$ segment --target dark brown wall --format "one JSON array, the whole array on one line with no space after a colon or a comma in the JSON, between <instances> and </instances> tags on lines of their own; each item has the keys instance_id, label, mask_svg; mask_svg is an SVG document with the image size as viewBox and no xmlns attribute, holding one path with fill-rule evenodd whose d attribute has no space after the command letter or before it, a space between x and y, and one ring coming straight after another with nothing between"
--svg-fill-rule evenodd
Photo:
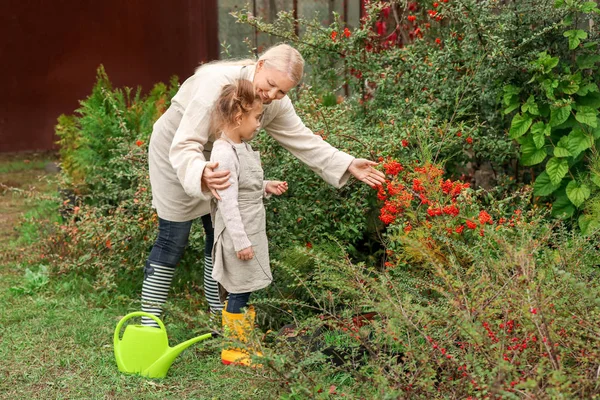
<instances>
[{"instance_id":1,"label":"dark brown wall","mask_svg":"<svg viewBox=\"0 0 600 400\"><path fill-rule=\"evenodd\" d=\"M193 73L194 68L201 62L218 58L219 51L217 17L217 0L0 0L0 152L52 149L54 145L54 126L60 113L71 113L78 107L78 101L90 93L99 64L103 64L114 86L141 86L149 90L155 82L165 82L175 73L182 81Z\"/></svg>"}]
</instances>

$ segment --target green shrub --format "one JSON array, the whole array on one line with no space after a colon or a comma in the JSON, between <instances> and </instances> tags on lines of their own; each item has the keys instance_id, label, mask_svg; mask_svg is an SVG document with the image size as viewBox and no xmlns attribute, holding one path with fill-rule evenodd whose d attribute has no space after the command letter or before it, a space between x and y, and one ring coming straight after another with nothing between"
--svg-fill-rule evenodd
<instances>
[{"instance_id":1,"label":"green shrub","mask_svg":"<svg viewBox=\"0 0 600 400\"><path fill-rule=\"evenodd\" d=\"M564 12L553 9L550 1L524 1L504 6L495 1L458 1L439 2L434 11L430 1L394 1L390 3L372 2L360 27L347 32L339 19L324 30L317 21L299 20L299 24L305 27L303 37L297 37L294 32L295 21L290 13L281 13L276 23L268 24L246 12L236 13L239 21L249 24L264 32L288 39L300 49L312 71L306 82L310 86L309 95L299 90L299 96L310 97L295 104L298 109L316 117L311 125L315 131L322 131L332 141L341 134L350 146L356 138L363 146L352 146L366 155L373 154L402 158L401 138L407 140L410 148L423 147L423 136L428 136L431 157L448 161L450 171L464 172L460 167L470 160L476 164L491 160L499 171L510 170L510 161L515 158L515 150L505 132L505 124L499 105L505 83L518 80L527 64L540 48L559 35L557 29ZM347 117L340 120L330 104L331 93L342 93L345 86L353 96L349 106L340 103Z\"/></svg>"},{"instance_id":2,"label":"green shrub","mask_svg":"<svg viewBox=\"0 0 600 400\"><path fill-rule=\"evenodd\" d=\"M65 199L63 210L65 221L53 223L52 234L44 242L43 253L52 260L53 272L61 274L71 273L91 276L96 290L119 290L130 295L137 290L141 281L134 272L141 273L141 267L150 250L157 231L157 216L152 208L147 165L147 146L154 123L167 108L179 85L176 76L172 78L169 87L159 82L147 95L139 88L114 88L101 65L97 72L97 80L90 94L72 116L60 115L56 129L59 139L62 172L61 177L61 191Z\"/></svg>"},{"instance_id":3,"label":"green shrub","mask_svg":"<svg viewBox=\"0 0 600 400\"><path fill-rule=\"evenodd\" d=\"M504 189L508 196L519 183L532 181L530 171L518 168L516 148L507 134L501 104L505 82L520 82L531 61L547 43L562 39L561 22L568 10L553 7L553 2L526 1L502 5L495 1L438 2L435 9L429 1L403 2L371 2L360 27L347 31L338 17L330 27L323 28L317 20L293 20L291 13L280 13L278 20L270 24L252 16L248 10L235 14L239 21L293 42L303 54L311 71L305 83L293 93L295 107L307 125L333 145L354 155L375 159L391 157L402 162L441 163L449 174L475 184L485 184L477 170L487 164L491 170L491 182L509 182L508 175L517 178ZM337 192L314 178L314 174L264 136L258 142L268 174L279 179L288 179L291 183L289 196L271 201L269 226L277 243L305 244L324 239L324 233L331 233L353 248L378 246L377 219L373 212L374 194L363 186L351 185ZM303 35L297 38L294 28L296 24L303 26ZM347 87L350 97L339 96L334 103L332 94L343 94ZM352 251L352 257L361 257L360 251ZM392 30L398 19L398 31Z\"/></svg>"},{"instance_id":4,"label":"green shrub","mask_svg":"<svg viewBox=\"0 0 600 400\"><path fill-rule=\"evenodd\" d=\"M570 11L560 29L564 37L548 49L539 53L537 59L533 60L523 78L517 85L510 84L504 87L505 114L518 110L513 117L509 134L520 144L521 164L525 166L543 166L544 170L535 178L535 195L549 197L553 202L553 215L563 218L579 216L579 226L583 232L598 229L597 214L581 213L577 209L583 210L591 197L596 195L600 186L600 161L597 155L597 148L600 137L600 126L598 122L598 110L600 106L600 94L598 86L598 64L600 57L597 53L598 35L597 30L586 31L578 28L583 20L598 23L600 18L589 13L600 14L594 2L580 3L559 1L555 4Z\"/></svg>"},{"instance_id":5,"label":"green shrub","mask_svg":"<svg viewBox=\"0 0 600 400\"><path fill-rule=\"evenodd\" d=\"M168 107L172 97L178 88L177 77L172 78L169 88L160 82L146 95L142 94L141 87L134 91L130 88L114 89L103 67L99 66L97 73L97 81L90 96L81 102L81 106L74 116L60 116L55 130L59 138L61 165L68 188L82 195L88 195L85 200L94 204L115 206L132 195L131 189L137 187L140 180L146 180L146 174L137 174L136 165L146 166L146 151L153 124Z\"/></svg>"},{"instance_id":6,"label":"green shrub","mask_svg":"<svg viewBox=\"0 0 600 400\"><path fill-rule=\"evenodd\" d=\"M583 238L579 234L567 232L561 224L550 225L541 219L539 213L531 212L515 223L514 230L487 229L485 237L464 242L444 237L434 237L447 248L443 262L434 247L423 246L417 239L405 238L400 240L421 252L421 264L389 267L385 269L351 262L341 246L337 252L315 248L303 251L313 260L313 269L298 282L313 300L304 306L271 300L257 303L266 309L273 307L322 316L300 320L301 334L313 340L301 342L278 338L264 361L270 368L264 379L280 381L289 398L327 398L327 389L333 385L337 394L350 398L486 398L522 398L593 398L600 394L596 380L597 364L595 360L600 351L597 325L600 285L597 266L600 262L600 255L595 244L597 237ZM346 362L336 367L324 367L326 350L333 343L346 358ZM374 320L359 323L356 316L372 310L378 314ZM315 335L324 326L338 328L317 340ZM335 385L343 377L343 383Z\"/></svg>"}]
</instances>

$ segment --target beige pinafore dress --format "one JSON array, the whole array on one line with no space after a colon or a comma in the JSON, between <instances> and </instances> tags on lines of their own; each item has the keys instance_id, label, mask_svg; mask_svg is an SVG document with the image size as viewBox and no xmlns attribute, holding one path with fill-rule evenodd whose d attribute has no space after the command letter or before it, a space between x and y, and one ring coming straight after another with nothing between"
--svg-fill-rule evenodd
<instances>
[{"instance_id":1,"label":"beige pinafore dress","mask_svg":"<svg viewBox=\"0 0 600 400\"><path fill-rule=\"evenodd\" d=\"M219 296L222 304L225 300L228 293L240 293L251 292L267 287L272 281L272 277L269 260L268 241L266 233L266 219L263 201L263 172L258 151L253 151L249 144L243 142L239 144L229 143L233 148L239 160L238 193L238 205L245 231L252 245L254 256L251 260L238 260L231 237L228 232L216 200L212 200L212 215L215 239L212 253L213 259L213 267L212 276L219 284Z\"/></svg>"}]
</instances>

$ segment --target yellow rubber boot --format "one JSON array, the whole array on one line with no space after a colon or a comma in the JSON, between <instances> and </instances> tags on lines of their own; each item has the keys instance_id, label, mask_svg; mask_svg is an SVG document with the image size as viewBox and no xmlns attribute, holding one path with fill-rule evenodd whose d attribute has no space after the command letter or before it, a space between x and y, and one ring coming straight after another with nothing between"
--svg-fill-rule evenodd
<instances>
[{"instance_id":1,"label":"yellow rubber boot","mask_svg":"<svg viewBox=\"0 0 600 400\"><path fill-rule=\"evenodd\" d=\"M224 332L227 337L238 340L244 343L248 343L248 338L254 326L255 316L255 311L253 306L249 306L246 313L231 313L227 312L225 307L222 312L222 323ZM233 364L256 367L252 363L249 353L245 350L237 348L231 349L223 349L221 355L222 363L226 365ZM254 354L261 356L259 351Z\"/></svg>"}]
</instances>

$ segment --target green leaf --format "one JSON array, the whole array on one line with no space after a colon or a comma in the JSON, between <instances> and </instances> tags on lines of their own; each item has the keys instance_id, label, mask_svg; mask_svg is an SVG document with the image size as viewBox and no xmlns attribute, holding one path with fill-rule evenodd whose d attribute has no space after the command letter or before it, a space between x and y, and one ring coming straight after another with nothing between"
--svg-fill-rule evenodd
<instances>
[{"instance_id":1,"label":"green leaf","mask_svg":"<svg viewBox=\"0 0 600 400\"><path fill-rule=\"evenodd\" d=\"M507 85L503 87L504 94L503 96L503 100L505 105L509 105L514 102L513 101L513 97L515 97L520 93L521 89L522 88L518 88L513 85Z\"/></svg>"},{"instance_id":2,"label":"green leaf","mask_svg":"<svg viewBox=\"0 0 600 400\"><path fill-rule=\"evenodd\" d=\"M561 88L562 92L569 95L574 94L579 90L582 78L580 72L569 76L561 82Z\"/></svg>"},{"instance_id":3,"label":"green leaf","mask_svg":"<svg viewBox=\"0 0 600 400\"><path fill-rule=\"evenodd\" d=\"M554 8L559 8L563 6L564 4L564 0L555 0L554 4Z\"/></svg>"},{"instance_id":4,"label":"green leaf","mask_svg":"<svg viewBox=\"0 0 600 400\"><path fill-rule=\"evenodd\" d=\"M592 137L581 130L575 129L568 135L567 148L573 157L577 157L581 152L593 146L593 141Z\"/></svg>"},{"instance_id":5,"label":"green leaf","mask_svg":"<svg viewBox=\"0 0 600 400\"><path fill-rule=\"evenodd\" d=\"M533 187L534 190L533 193L536 196L547 196L551 194L561 186L559 185L555 185L552 183L548 174L545 170L536 178Z\"/></svg>"},{"instance_id":6,"label":"green leaf","mask_svg":"<svg viewBox=\"0 0 600 400\"><path fill-rule=\"evenodd\" d=\"M547 73L549 72L557 66L559 62L559 58L557 57L553 57L549 56L545 58L544 57L543 64L544 68L544 72Z\"/></svg>"},{"instance_id":7,"label":"green leaf","mask_svg":"<svg viewBox=\"0 0 600 400\"><path fill-rule=\"evenodd\" d=\"M586 69L593 68L595 64L596 63L600 61L600 55L579 55L576 60L577 66L581 69Z\"/></svg>"},{"instance_id":8,"label":"green leaf","mask_svg":"<svg viewBox=\"0 0 600 400\"><path fill-rule=\"evenodd\" d=\"M542 122L543 121L539 121L537 122L531 126L531 132L535 137L535 135L550 136L550 133L552 133L552 128L550 128L550 125L547 125Z\"/></svg>"},{"instance_id":9,"label":"green leaf","mask_svg":"<svg viewBox=\"0 0 600 400\"><path fill-rule=\"evenodd\" d=\"M600 93L598 92L591 92L586 95L577 99L577 104L580 106L585 106L597 109L598 108L600 108Z\"/></svg>"},{"instance_id":10,"label":"green leaf","mask_svg":"<svg viewBox=\"0 0 600 400\"><path fill-rule=\"evenodd\" d=\"M584 86L580 87L576 94L579 96L586 96L588 93L593 92L597 92L599 91L598 86L594 83L589 83Z\"/></svg>"},{"instance_id":11,"label":"green leaf","mask_svg":"<svg viewBox=\"0 0 600 400\"><path fill-rule=\"evenodd\" d=\"M591 189L585 184L579 183L573 179L566 187L566 192L567 196L572 203L578 208L589 198L591 194Z\"/></svg>"},{"instance_id":12,"label":"green leaf","mask_svg":"<svg viewBox=\"0 0 600 400\"><path fill-rule=\"evenodd\" d=\"M563 36L567 37L569 40L569 49L573 50L574 49L580 44L580 39L586 39L587 37L587 32L577 29L579 30L571 30L564 32Z\"/></svg>"},{"instance_id":13,"label":"green leaf","mask_svg":"<svg viewBox=\"0 0 600 400\"><path fill-rule=\"evenodd\" d=\"M577 93L580 87L579 88L579 84L572 82L566 82L563 86L562 91L563 93L571 95Z\"/></svg>"},{"instance_id":14,"label":"green leaf","mask_svg":"<svg viewBox=\"0 0 600 400\"><path fill-rule=\"evenodd\" d=\"M535 99L533 95L530 95L527 101L522 106L522 111L534 115L538 115L540 114L538 106L535 102Z\"/></svg>"},{"instance_id":15,"label":"green leaf","mask_svg":"<svg viewBox=\"0 0 600 400\"><path fill-rule=\"evenodd\" d=\"M553 203L552 210L552 215L559 218L566 219L572 216L576 210L576 209L564 193L557 197Z\"/></svg>"},{"instance_id":16,"label":"green leaf","mask_svg":"<svg viewBox=\"0 0 600 400\"><path fill-rule=\"evenodd\" d=\"M549 78L542 81L541 85L545 92L548 99L550 99L554 100L555 98L554 91L559 85L559 81L556 79L551 79Z\"/></svg>"},{"instance_id":17,"label":"green leaf","mask_svg":"<svg viewBox=\"0 0 600 400\"><path fill-rule=\"evenodd\" d=\"M515 95L520 93L522 89L521 87L518 87L511 84L510 84L503 86L503 91L508 94Z\"/></svg>"},{"instance_id":18,"label":"green leaf","mask_svg":"<svg viewBox=\"0 0 600 400\"><path fill-rule=\"evenodd\" d=\"M521 153L522 151L521 161L522 165L526 166L530 166L538 164L542 162L546 158L547 154L546 149L538 149L533 141L533 137L531 139L521 146Z\"/></svg>"},{"instance_id":19,"label":"green leaf","mask_svg":"<svg viewBox=\"0 0 600 400\"><path fill-rule=\"evenodd\" d=\"M553 152L555 157L572 157L572 155L568 149L568 138L567 136L563 136L559 141L555 148L554 147L554 152Z\"/></svg>"},{"instance_id":20,"label":"green leaf","mask_svg":"<svg viewBox=\"0 0 600 400\"><path fill-rule=\"evenodd\" d=\"M513 118L511 123L511 127L509 131L509 136L514 139L519 137L525 134L528 130L532 123L532 118L527 114L516 114Z\"/></svg>"},{"instance_id":21,"label":"green leaf","mask_svg":"<svg viewBox=\"0 0 600 400\"><path fill-rule=\"evenodd\" d=\"M515 102L511 104L504 110L504 114L506 115L510 113L516 109L519 108L520 105L518 101Z\"/></svg>"},{"instance_id":22,"label":"green leaf","mask_svg":"<svg viewBox=\"0 0 600 400\"><path fill-rule=\"evenodd\" d=\"M575 117L577 121L595 128L597 127L597 117L598 113L597 109L587 106L579 106L576 113Z\"/></svg>"},{"instance_id":23,"label":"green leaf","mask_svg":"<svg viewBox=\"0 0 600 400\"><path fill-rule=\"evenodd\" d=\"M531 132L533 136L533 140L537 148L539 149L543 147L545 143L545 136L550 136L551 132L550 126L545 124L540 120L531 126Z\"/></svg>"},{"instance_id":24,"label":"green leaf","mask_svg":"<svg viewBox=\"0 0 600 400\"><path fill-rule=\"evenodd\" d=\"M596 3L592 1L589 1L582 4L581 3L580 10L581 12L586 13L598 12L598 8Z\"/></svg>"},{"instance_id":25,"label":"green leaf","mask_svg":"<svg viewBox=\"0 0 600 400\"><path fill-rule=\"evenodd\" d=\"M559 58L551 56L544 51L538 54L538 59L532 62L532 64L538 67L542 72L546 74L550 72L554 68L559 64Z\"/></svg>"},{"instance_id":26,"label":"green leaf","mask_svg":"<svg viewBox=\"0 0 600 400\"><path fill-rule=\"evenodd\" d=\"M591 171L590 176L591 181L598 187L600 188L600 173L593 171Z\"/></svg>"},{"instance_id":27,"label":"green leaf","mask_svg":"<svg viewBox=\"0 0 600 400\"><path fill-rule=\"evenodd\" d=\"M590 215L581 215L578 220L579 226L583 235L586 236L599 230L600 228L600 220Z\"/></svg>"},{"instance_id":28,"label":"green leaf","mask_svg":"<svg viewBox=\"0 0 600 400\"><path fill-rule=\"evenodd\" d=\"M551 109L551 116L549 124L552 127L558 126L565 122L569 117L571 110L571 104L564 105L566 106Z\"/></svg>"},{"instance_id":29,"label":"green leaf","mask_svg":"<svg viewBox=\"0 0 600 400\"><path fill-rule=\"evenodd\" d=\"M515 139L518 144L522 146L523 145L527 143L533 143L533 138L529 135L525 135Z\"/></svg>"},{"instance_id":30,"label":"green leaf","mask_svg":"<svg viewBox=\"0 0 600 400\"><path fill-rule=\"evenodd\" d=\"M559 158L553 157L547 162L546 167L546 171L549 177L552 184L558 186L562 180L569 170L568 163L567 159L563 158Z\"/></svg>"},{"instance_id":31,"label":"green leaf","mask_svg":"<svg viewBox=\"0 0 600 400\"><path fill-rule=\"evenodd\" d=\"M563 147L560 147L558 146L554 148L554 153L553 153L555 157L563 158L564 157L572 157L572 155L569 151L569 150Z\"/></svg>"}]
</instances>

